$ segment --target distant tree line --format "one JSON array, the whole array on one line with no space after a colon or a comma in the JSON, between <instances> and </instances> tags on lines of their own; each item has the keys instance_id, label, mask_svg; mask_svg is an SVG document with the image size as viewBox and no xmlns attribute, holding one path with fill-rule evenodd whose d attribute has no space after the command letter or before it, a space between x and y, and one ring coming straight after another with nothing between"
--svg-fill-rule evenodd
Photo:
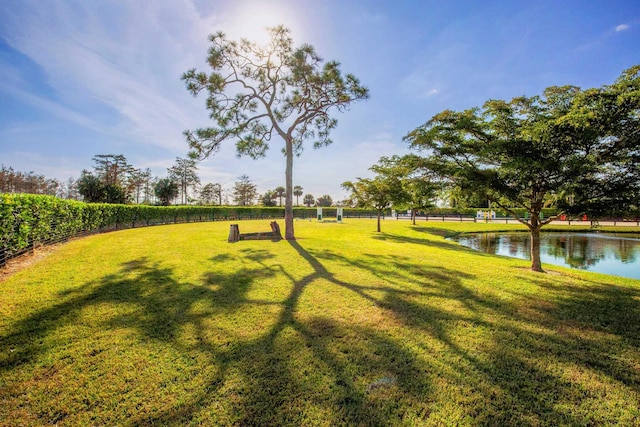
<instances>
[{"instance_id":1,"label":"distant tree line","mask_svg":"<svg viewBox=\"0 0 640 427\"><path fill-rule=\"evenodd\" d=\"M66 183L32 173L17 172L4 166L0 170L0 193L20 193L50 195L65 199L76 200L92 203L167 205L175 204L186 205L226 205L251 206L260 205L268 207L282 206L286 188L280 186L259 196L256 184L246 175L240 176L228 193L220 183L203 183L197 173L197 162L191 159L176 158L174 165L167 169L167 176L161 177L153 176L150 169L141 169L133 167L123 154L100 154L93 157L94 170L83 170L79 179L70 178ZM294 186L297 207L303 195L302 203L307 206L333 206L332 196L324 195L317 199L312 194L304 194L301 186Z\"/></svg>"},{"instance_id":2,"label":"distant tree line","mask_svg":"<svg viewBox=\"0 0 640 427\"><path fill-rule=\"evenodd\" d=\"M0 169L0 193L18 193L50 195L65 199L84 201L90 203L143 204L155 205L185 204L223 204L222 188L220 184L209 183L200 187L201 180L197 174L196 162L189 159L176 158L175 164L167 170L167 176L163 178L153 176L150 169L141 169L133 167L123 154L99 154L93 157L94 166L92 170L83 170L78 179L70 178L65 182L29 172L19 172L3 165Z\"/></svg>"},{"instance_id":3,"label":"distant tree line","mask_svg":"<svg viewBox=\"0 0 640 427\"><path fill-rule=\"evenodd\" d=\"M0 193L23 193L48 195L65 197L65 184L56 179L46 178L45 176L36 174L33 172L26 172L15 171L13 168L2 165L0 168Z\"/></svg>"},{"instance_id":4,"label":"distant tree line","mask_svg":"<svg viewBox=\"0 0 640 427\"><path fill-rule=\"evenodd\" d=\"M304 195L303 204L308 207L314 206L323 207L328 207L334 205L332 197L329 195L324 195L317 199L311 194L304 194L302 186L296 185L293 189L293 194L296 198L296 206L300 206L300 197ZM269 207L278 206L282 206L282 201L286 194L285 187L279 186L272 190L268 190L262 195L258 197L261 205Z\"/></svg>"}]
</instances>

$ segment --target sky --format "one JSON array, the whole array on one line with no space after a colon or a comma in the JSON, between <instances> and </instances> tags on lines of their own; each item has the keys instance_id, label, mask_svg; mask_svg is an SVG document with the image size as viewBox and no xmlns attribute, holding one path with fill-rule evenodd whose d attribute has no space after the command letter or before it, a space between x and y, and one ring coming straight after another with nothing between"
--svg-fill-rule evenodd
<instances>
[{"instance_id":1,"label":"sky","mask_svg":"<svg viewBox=\"0 0 640 427\"><path fill-rule=\"evenodd\" d=\"M188 150L182 131L212 126L203 97L192 97L180 76L192 67L207 72L208 35L221 31L236 41L243 37L261 43L267 40L266 28L281 24L290 29L295 45L312 44L323 59L340 61L342 72L356 75L370 91L370 99L352 104L348 111L333 113L339 124L331 133L332 145L315 150L310 143L294 162L294 184L317 197L328 194L338 201L347 196L340 183L372 175L368 169L382 157L409 152L402 137L444 109L461 110L482 105L487 100L539 95L546 87L572 84L586 89L613 83L623 70L640 63L640 0L491 1L271 0L0 0L0 164L15 169L65 181L93 168L92 157L98 154L123 154L135 168L150 169L155 176L164 178L177 157L186 158ZM227 191L244 173L256 184L260 193L285 184L285 161L282 151L283 142L273 138L266 159L237 158L234 141L226 141L220 151L197 165L202 183L221 183Z\"/></svg>"}]
</instances>

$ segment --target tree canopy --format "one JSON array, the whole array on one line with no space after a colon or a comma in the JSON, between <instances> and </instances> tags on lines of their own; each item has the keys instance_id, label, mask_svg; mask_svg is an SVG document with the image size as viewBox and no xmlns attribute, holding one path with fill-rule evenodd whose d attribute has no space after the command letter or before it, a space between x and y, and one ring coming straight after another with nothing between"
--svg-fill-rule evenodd
<instances>
[{"instance_id":1,"label":"tree canopy","mask_svg":"<svg viewBox=\"0 0 640 427\"><path fill-rule=\"evenodd\" d=\"M178 195L179 191L178 185L175 181L170 178L164 178L158 180L154 187L154 192L156 196L159 200L162 205L167 206L170 204L171 200L175 199Z\"/></svg>"},{"instance_id":2,"label":"tree canopy","mask_svg":"<svg viewBox=\"0 0 640 427\"><path fill-rule=\"evenodd\" d=\"M303 189L301 186L297 185L293 187L293 195L296 196L296 205L299 205L299 200L298 198L303 195Z\"/></svg>"},{"instance_id":3,"label":"tree canopy","mask_svg":"<svg viewBox=\"0 0 640 427\"><path fill-rule=\"evenodd\" d=\"M248 175L245 174L239 177L235 183L232 191L232 195L235 203L241 206L248 206L252 205L257 196L257 189L256 184L251 181Z\"/></svg>"},{"instance_id":4,"label":"tree canopy","mask_svg":"<svg viewBox=\"0 0 640 427\"><path fill-rule=\"evenodd\" d=\"M133 169L133 168L128 162L125 156L121 154L116 155L112 154L98 154L93 157L95 173L105 185L116 185L124 188L126 186L127 176Z\"/></svg>"},{"instance_id":5,"label":"tree canopy","mask_svg":"<svg viewBox=\"0 0 640 427\"><path fill-rule=\"evenodd\" d=\"M381 232L381 217L382 213L385 209L390 208L395 200L399 200L404 198L401 194L403 190L401 180L398 175L387 175L379 173L372 179L359 177L354 181L347 181L342 183L342 187L351 192L350 198L352 203L360 207L369 207L377 210L377 232Z\"/></svg>"},{"instance_id":6,"label":"tree canopy","mask_svg":"<svg viewBox=\"0 0 640 427\"><path fill-rule=\"evenodd\" d=\"M83 170L80 177L75 184L78 193L88 202L121 203L140 202L140 197L144 195L144 201L150 202L152 190L152 178L150 169L143 170L135 168L129 164L125 156L121 154L98 154L93 157L94 167L94 172Z\"/></svg>"},{"instance_id":7,"label":"tree canopy","mask_svg":"<svg viewBox=\"0 0 640 427\"><path fill-rule=\"evenodd\" d=\"M207 183L200 189L200 198L202 203L208 205L212 204L219 199L217 197L219 186L219 184Z\"/></svg>"},{"instance_id":8,"label":"tree canopy","mask_svg":"<svg viewBox=\"0 0 640 427\"><path fill-rule=\"evenodd\" d=\"M295 239L294 232L292 193L293 156L301 154L304 141L312 141L315 148L331 144L330 131L337 126L337 120L329 116L332 110L345 111L353 101L368 98L368 91L353 74L341 75L339 62L333 61L324 62L310 44L294 47L289 29L280 26L270 29L271 40L263 47L244 39L237 41L230 40L221 32L211 35L208 63L212 70L209 74L191 69L182 76L190 92L196 97L202 91L207 91L207 107L215 126L184 132L193 157L203 159L217 151L223 141L230 139L235 141L238 154L257 158L264 157L273 136L280 138L284 144L283 151L286 158L285 181L285 239Z\"/></svg>"},{"instance_id":9,"label":"tree canopy","mask_svg":"<svg viewBox=\"0 0 640 427\"><path fill-rule=\"evenodd\" d=\"M382 179L387 181L391 203L395 209L403 208L410 209L413 223L415 224L416 211L426 209L435 206L435 200L442 185L432 178L432 173L426 166L424 159L412 154L402 156L382 157L377 164L369 168Z\"/></svg>"},{"instance_id":10,"label":"tree canopy","mask_svg":"<svg viewBox=\"0 0 640 427\"><path fill-rule=\"evenodd\" d=\"M275 192L275 196L279 199L279 206L282 206L282 198L285 197L286 191L285 187L281 186L277 186L273 191L274 194Z\"/></svg>"},{"instance_id":11,"label":"tree canopy","mask_svg":"<svg viewBox=\"0 0 640 427\"><path fill-rule=\"evenodd\" d=\"M55 179L47 179L45 176L36 174L32 171L27 173L15 171L10 167L6 167L0 164L0 193L23 193L40 194L55 195L62 184Z\"/></svg>"},{"instance_id":12,"label":"tree canopy","mask_svg":"<svg viewBox=\"0 0 640 427\"><path fill-rule=\"evenodd\" d=\"M315 201L315 197L312 194L308 193L304 195L303 202L307 207L310 207L316 203Z\"/></svg>"},{"instance_id":13,"label":"tree canopy","mask_svg":"<svg viewBox=\"0 0 640 427\"><path fill-rule=\"evenodd\" d=\"M272 207L277 205L275 199L279 197L278 196L275 191L268 190L261 196L260 197L260 201L262 205L268 207Z\"/></svg>"},{"instance_id":14,"label":"tree canopy","mask_svg":"<svg viewBox=\"0 0 640 427\"><path fill-rule=\"evenodd\" d=\"M179 189L182 199L182 204L186 204L188 201L188 187L197 185L201 182L199 177L197 174L197 165L195 160L191 159L186 159L177 157L174 165L167 169L170 178L179 184Z\"/></svg>"},{"instance_id":15,"label":"tree canopy","mask_svg":"<svg viewBox=\"0 0 640 427\"><path fill-rule=\"evenodd\" d=\"M320 196L316 201L316 205L320 207L329 207L333 205L333 200L331 196L327 194Z\"/></svg>"},{"instance_id":16,"label":"tree canopy","mask_svg":"<svg viewBox=\"0 0 640 427\"><path fill-rule=\"evenodd\" d=\"M446 110L433 116L429 121L409 133L405 138L411 147L426 153L425 165L443 181L465 190L483 192L495 204L527 226L532 236L531 254L533 271L541 271L539 229L557 217L542 218L541 212L546 200L553 199L562 210L559 214L600 213L613 208L623 210L639 206L640 182L638 170L639 150L640 90L639 65L624 72L614 84L596 89L583 90L574 86L549 87L539 96L514 98L510 101L489 100L480 108L474 108L459 112ZM513 208L525 208L528 218L520 218Z\"/></svg>"}]
</instances>

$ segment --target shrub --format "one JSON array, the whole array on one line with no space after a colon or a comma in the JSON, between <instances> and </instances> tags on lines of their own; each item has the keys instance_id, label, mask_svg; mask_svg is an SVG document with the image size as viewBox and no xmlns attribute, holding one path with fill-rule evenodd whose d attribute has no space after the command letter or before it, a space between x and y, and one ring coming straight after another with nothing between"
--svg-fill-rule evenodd
<instances>
[{"instance_id":1,"label":"shrub","mask_svg":"<svg viewBox=\"0 0 640 427\"><path fill-rule=\"evenodd\" d=\"M284 207L232 206L160 206L87 203L61 199L51 196L24 194L0 194L0 267L9 258L41 245L61 242L75 236L126 228L175 223L226 220L261 219L271 219L284 218ZM298 218L315 218L316 208L296 207L293 215ZM344 217L364 217L373 214L366 210L345 208ZM324 208L323 213L325 217L336 216L336 208Z\"/></svg>"}]
</instances>

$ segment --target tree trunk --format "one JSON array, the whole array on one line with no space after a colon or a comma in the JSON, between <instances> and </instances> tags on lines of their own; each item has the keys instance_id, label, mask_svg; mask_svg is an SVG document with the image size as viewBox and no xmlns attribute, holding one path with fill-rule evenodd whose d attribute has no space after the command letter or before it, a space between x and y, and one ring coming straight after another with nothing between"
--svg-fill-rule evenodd
<instances>
[{"instance_id":1,"label":"tree trunk","mask_svg":"<svg viewBox=\"0 0 640 427\"><path fill-rule=\"evenodd\" d=\"M413 225L416 225L416 214L414 209L412 209L412 221Z\"/></svg>"},{"instance_id":2,"label":"tree trunk","mask_svg":"<svg viewBox=\"0 0 640 427\"><path fill-rule=\"evenodd\" d=\"M539 224L535 224L530 230L531 234L531 253L530 251L531 259L531 270L537 272L543 272L540 256L540 228L541 228Z\"/></svg>"},{"instance_id":3,"label":"tree trunk","mask_svg":"<svg viewBox=\"0 0 640 427\"><path fill-rule=\"evenodd\" d=\"M379 209L377 212L377 232L381 232L381 212Z\"/></svg>"},{"instance_id":4,"label":"tree trunk","mask_svg":"<svg viewBox=\"0 0 640 427\"><path fill-rule=\"evenodd\" d=\"M286 147L286 174L285 185L286 189L285 196L285 240L295 240L294 230L293 209L293 188L292 184L293 162L293 144L291 138L287 138L285 141Z\"/></svg>"}]
</instances>

